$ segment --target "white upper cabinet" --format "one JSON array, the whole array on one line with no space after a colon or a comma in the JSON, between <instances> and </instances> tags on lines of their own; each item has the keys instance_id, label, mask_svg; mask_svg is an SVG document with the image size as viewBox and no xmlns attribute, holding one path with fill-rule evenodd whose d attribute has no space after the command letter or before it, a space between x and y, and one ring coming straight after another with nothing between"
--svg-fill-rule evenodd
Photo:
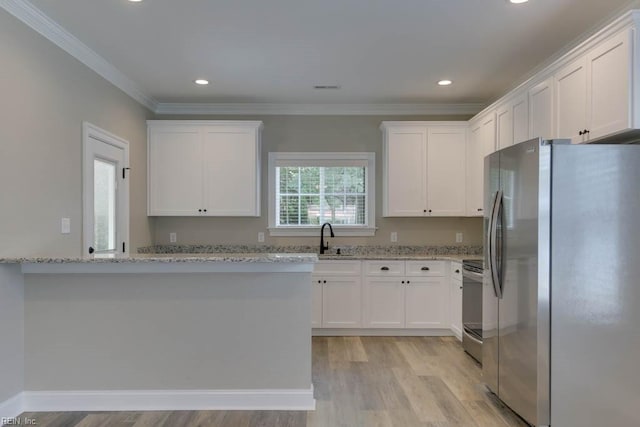
<instances>
[{"instance_id":1,"label":"white upper cabinet","mask_svg":"<svg viewBox=\"0 0 640 427\"><path fill-rule=\"evenodd\" d=\"M464 216L466 204L465 178L466 174L466 150L467 126L462 127L437 127L428 129L427 158L427 205L430 216Z\"/></svg>"},{"instance_id":2,"label":"white upper cabinet","mask_svg":"<svg viewBox=\"0 0 640 427\"><path fill-rule=\"evenodd\" d=\"M386 127L383 159L385 168L383 185L384 191L384 216L395 216L399 217L408 216L425 216L427 202L426 187L427 189L426 172L427 128L423 126L405 126L397 125Z\"/></svg>"},{"instance_id":3,"label":"white upper cabinet","mask_svg":"<svg viewBox=\"0 0 640 427\"><path fill-rule=\"evenodd\" d=\"M527 92L525 91L508 99L496 109L496 149L499 150L530 139L529 134L529 100Z\"/></svg>"},{"instance_id":4,"label":"white upper cabinet","mask_svg":"<svg viewBox=\"0 0 640 427\"><path fill-rule=\"evenodd\" d=\"M632 30L625 30L602 43L555 74L556 89L557 133L558 138L571 138L572 143L580 143L634 127L630 121L631 95L631 78L633 74L631 67Z\"/></svg>"},{"instance_id":5,"label":"white upper cabinet","mask_svg":"<svg viewBox=\"0 0 640 427\"><path fill-rule=\"evenodd\" d=\"M530 139L529 128L529 101L528 94L525 92L516 97L512 103L512 114L513 136L513 143L515 144L526 141Z\"/></svg>"},{"instance_id":6,"label":"white upper cabinet","mask_svg":"<svg viewBox=\"0 0 640 427\"><path fill-rule=\"evenodd\" d=\"M203 208L201 191L203 178L202 158L201 129L197 126L164 126L160 127L149 125L148 132L148 214L153 215L191 216L202 214L197 211Z\"/></svg>"},{"instance_id":7,"label":"white upper cabinet","mask_svg":"<svg viewBox=\"0 0 640 427\"><path fill-rule=\"evenodd\" d=\"M553 123L554 112L553 105L553 78L549 78L534 86L529 91L529 134L530 138L554 138Z\"/></svg>"},{"instance_id":8,"label":"white upper cabinet","mask_svg":"<svg viewBox=\"0 0 640 427\"><path fill-rule=\"evenodd\" d=\"M148 121L148 216L260 216L260 140L261 122L227 121Z\"/></svg>"},{"instance_id":9,"label":"white upper cabinet","mask_svg":"<svg viewBox=\"0 0 640 427\"><path fill-rule=\"evenodd\" d=\"M632 110L637 116L640 105L640 96L632 92L634 85L634 76L639 73L638 66L634 66L634 57L637 47L634 42L633 37L635 33L633 29L626 29L593 49L587 56L588 78L588 86L587 91L588 107L587 138L593 139L612 134L628 129L640 127L640 121L633 119ZM635 85L640 85L640 78L636 78Z\"/></svg>"},{"instance_id":10,"label":"white upper cabinet","mask_svg":"<svg viewBox=\"0 0 640 427\"><path fill-rule=\"evenodd\" d=\"M495 151L496 137L496 120L495 112L491 112L475 119L471 123L470 131L471 135L468 141L467 150L466 202L467 216L483 216L484 192L484 158Z\"/></svg>"},{"instance_id":11,"label":"white upper cabinet","mask_svg":"<svg viewBox=\"0 0 640 427\"><path fill-rule=\"evenodd\" d=\"M587 120L587 69L586 58L584 57L575 61L559 71L555 76L556 98L556 130L555 135L559 138L571 138L573 143L577 143L582 142Z\"/></svg>"},{"instance_id":12,"label":"white upper cabinet","mask_svg":"<svg viewBox=\"0 0 640 427\"><path fill-rule=\"evenodd\" d=\"M259 216L260 208L259 204L260 148L259 139L255 127L223 126L207 126L204 130L203 148L204 174L204 205L207 210L207 214L211 216Z\"/></svg>"},{"instance_id":13,"label":"white upper cabinet","mask_svg":"<svg viewBox=\"0 0 640 427\"><path fill-rule=\"evenodd\" d=\"M468 126L466 122L384 122L381 127L384 133L383 152L383 215L389 217L434 216L463 216L465 212L465 151Z\"/></svg>"}]
</instances>

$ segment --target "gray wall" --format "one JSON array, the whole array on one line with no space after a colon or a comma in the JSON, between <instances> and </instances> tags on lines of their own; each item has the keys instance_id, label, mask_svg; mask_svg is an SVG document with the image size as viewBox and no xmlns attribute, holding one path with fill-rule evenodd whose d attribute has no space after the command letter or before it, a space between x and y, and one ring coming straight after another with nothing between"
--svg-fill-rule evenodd
<instances>
[{"instance_id":1,"label":"gray wall","mask_svg":"<svg viewBox=\"0 0 640 427\"><path fill-rule=\"evenodd\" d=\"M374 245L379 244L390 244L390 232L398 231L398 244L435 245L455 244L455 232L464 232L464 244L482 244L482 220L478 218L382 218L382 134L378 127L383 120L468 120L468 116L321 116L198 116L194 117L176 116L158 116L157 119L217 119L260 120L264 122L262 154L262 216L258 218L191 218L159 217L155 219L154 238L157 244L169 243L169 232L178 233L178 243L185 244L225 243L236 244L257 244L257 232L265 231L267 244L315 244L317 239L309 237L269 237L267 230L268 222L268 205L267 158L270 151L371 151L376 153L376 225L379 229L374 237L353 238L337 237L330 245L351 244Z\"/></svg>"},{"instance_id":2,"label":"gray wall","mask_svg":"<svg viewBox=\"0 0 640 427\"><path fill-rule=\"evenodd\" d=\"M0 264L0 339L2 351L0 351L0 404L10 398L23 391L24 379L24 293L23 278L19 265L6 265ZM1 417L8 414L0 414Z\"/></svg>"},{"instance_id":3,"label":"gray wall","mask_svg":"<svg viewBox=\"0 0 640 427\"><path fill-rule=\"evenodd\" d=\"M310 273L216 273L210 274L25 274L25 390L168 390L257 389L308 389L311 384L311 329L309 325L311 309L311 287L300 284L310 282Z\"/></svg>"},{"instance_id":4,"label":"gray wall","mask_svg":"<svg viewBox=\"0 0 640 427\"><path fill-rule=\"evenodd\" d=\"M0 182L0 256L41 255L76 256L81 254L82 190L81 154L82 150L82 121L88 121L129 141L131 166L131 243L133 247L150 244L151 230L146 213L146 120L152 113L72 57L6 12L0 9L0 56L2 63L0 74ZM60 221L61 217L71 217L72 234L60 235Z\"/></svg>"}]
</instances>

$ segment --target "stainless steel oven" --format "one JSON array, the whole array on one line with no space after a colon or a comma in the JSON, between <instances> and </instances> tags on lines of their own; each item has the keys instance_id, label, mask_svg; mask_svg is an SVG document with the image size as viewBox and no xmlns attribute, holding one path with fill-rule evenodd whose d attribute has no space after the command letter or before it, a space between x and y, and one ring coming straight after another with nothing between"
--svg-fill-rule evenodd
<instances>
[{"instance_id":1,"label":"stainless steel oven","mask_svg":"<svg viewBox=\"0 0 640 427\"><path fill-rule=\"evenodd\" d=\"M483 290L483 262L480 260L463 260L463 305L462 309L463 331L463 347L465 351L480 363L482 363L482 320L483 316L482 312Z\"/></svg>"}]
</instances>

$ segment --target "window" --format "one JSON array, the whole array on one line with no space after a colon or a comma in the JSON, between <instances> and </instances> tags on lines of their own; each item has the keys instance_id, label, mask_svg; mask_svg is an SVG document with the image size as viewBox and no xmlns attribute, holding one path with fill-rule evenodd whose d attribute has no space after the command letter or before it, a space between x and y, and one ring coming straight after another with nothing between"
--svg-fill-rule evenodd
<instances>
[{"instance_id":1,"label":"window","mask_svg":"<svg viewBox=\"0 0 640 427\"><path fill-rule=\"evenodd\" d=\"M307 236L318 234L320 225L326 222L331 223L342 236L374 235L375 231L374 195L375 153L269 153L269 227L271 235L290 236L294 235Z\"/></svg>"}]
</instances>

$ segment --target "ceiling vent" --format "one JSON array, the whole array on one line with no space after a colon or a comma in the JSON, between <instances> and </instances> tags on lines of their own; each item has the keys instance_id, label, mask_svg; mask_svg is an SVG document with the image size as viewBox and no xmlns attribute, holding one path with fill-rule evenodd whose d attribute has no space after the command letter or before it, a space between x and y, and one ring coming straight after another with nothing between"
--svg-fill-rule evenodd
<instances>
[{"instance_id":1,"label":"ceiling vent","mask_svg":"<svg viewBox=\"0 0 640 427\"><path fill-rule=\"evenodd\" d=\"M317 90L337 90L341 88L341 86L339 85L314 85L313 88Z\"/></svg>"}]
</instances>

